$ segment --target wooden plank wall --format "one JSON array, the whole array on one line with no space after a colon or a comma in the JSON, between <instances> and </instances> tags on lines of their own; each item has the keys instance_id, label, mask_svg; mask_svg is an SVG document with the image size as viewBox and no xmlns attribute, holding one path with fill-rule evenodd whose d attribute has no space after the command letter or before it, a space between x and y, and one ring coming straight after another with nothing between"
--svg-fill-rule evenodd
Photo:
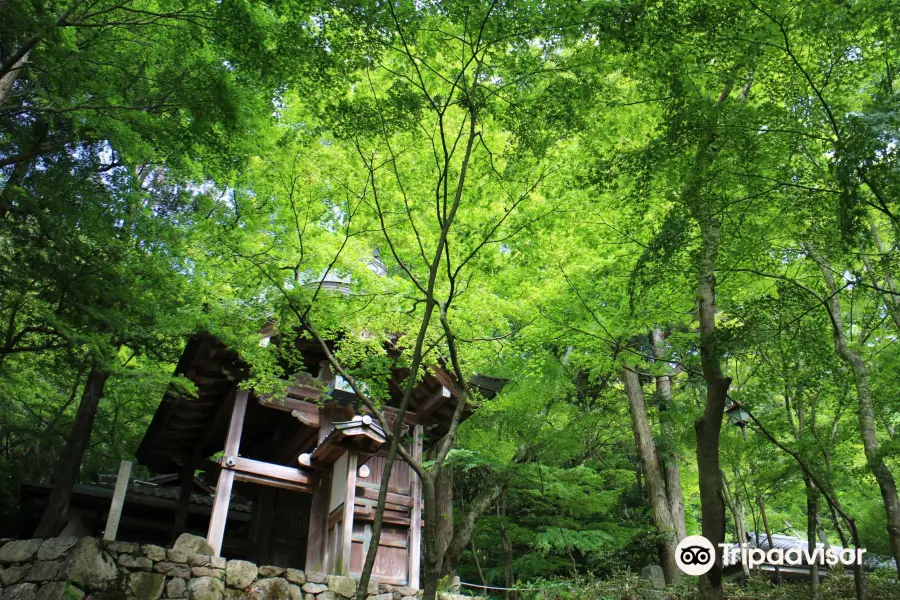
<instances>
[{"instance_id":1,"label":"wooden plank wall","mask_svg":"<svg viewBox=\"0 0 900 600\"><path fill-rule=\"evenodd\" d=\"M404 461L397 459L392 469L391 476L389 480L388 491L405 495L409 495L410 485L410 468ZM359 481L373 484L380 485L386 460L386 458L381 456L372 456L364 463L370 468L370 475L366 478L359 478Z\"/></svg>"},{"instance_id":2,"label":"wooden plank wall","mask_svg":"<svg viewBox=\"0 0 900 600\"><path fill-rule=\"evenodd\" d=\"M372 574L382 581L388 581L404 585L408 580L407 564L408 560L408 529L404 526L388 524L384 524L382 530L380 544ZM366 554L370 545L372 534L370 522L363 522L355 521L354 525L353 540L353 550L351 556L350 575L356 577L361 574Z\"/></svg>"}]
</instances>

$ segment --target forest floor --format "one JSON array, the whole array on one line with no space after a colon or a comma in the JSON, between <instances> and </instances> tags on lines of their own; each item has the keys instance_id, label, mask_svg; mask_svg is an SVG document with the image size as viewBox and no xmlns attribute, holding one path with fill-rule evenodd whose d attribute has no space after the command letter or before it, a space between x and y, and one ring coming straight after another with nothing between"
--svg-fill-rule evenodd
<instances>
[{"instance_id":1,"label":"forest floor","mask_svg":"<svg viewBox=\"0 0 900 600\"><path fill-rule=\"evenodd\" d=\"M695 600L698 596L696 578L688 578L679 585L661 590L653 587L651 583L636 576L630 575L611 579L584 579L576 581L562 581L546 582L539 586L540 590L522 593L519 600ZM764 579L752 578L743 585L726 585L725 596L727 600L804 600L814 598L809 585L795 583L776 585ZM869 600L900 600L900 583L893 572L879 571L868 575L867 588ZM820 586L819 600L840 600L856 598L852 577L840 575L827 578Z\"/></svg>"}]
</instances>

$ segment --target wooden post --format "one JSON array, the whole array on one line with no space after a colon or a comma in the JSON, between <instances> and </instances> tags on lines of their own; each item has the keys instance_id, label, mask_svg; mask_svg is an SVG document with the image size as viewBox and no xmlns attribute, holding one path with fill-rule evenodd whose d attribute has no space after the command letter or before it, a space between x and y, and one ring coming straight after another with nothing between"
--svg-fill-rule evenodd
<instances>
[{"instance_id":1,"label":"wooden post","mask_svg":"<svg viewBox=\"0 0 900 600\"><path fill-rule=\"evenodd\" d=\"M224 535L235 472L226 468L222 468L219 475L208 532L207 540L213 548L216 556L220 556ZM237 390L225 444L223 461L228 461L237 457L249 393L249 390Z\"/></svg>"},{"instance_id":2,"label":"wooden post","mask_svg":"<svg viewBox=\"0 0 900 600\"><path fill-rule=\"evenodd\" d=\"M410 494L412 505L410 513L410 523L408 553L408 586L418 590L420 586L421 539L422 499L421 501L422 489L421 482L414 470L410 469ZM421 465L423 454L423 428L420 424L413 427L412 458Z\"/></svg>"},{"instance_id":3,"label":"wooden post","mask_svg":"<svg viewBox=\"0 0 900 600\"><path fill-rule=\"evenodd\" d=\"M338 575L350 576L350 569L352 546L353 526L358 457L356 452L348 452L347 478L343 509L342 524L341 555L337 567Z\"/></svg>"},{"instance_id":4,"label":"wooden post","mask_svg":"<svg viewBox=\"0 0 900 600\"><path fill-rule=\"evenodd\" d=\"M331 473L325 472L321 477L317 487L313 494L311 504L307 540L307 548L305 570L313 572L325 572L326 568L325 557L325 552L327 545L328 528L327 523L329 503L329 498L331 487Z\"/></svg>"},{"instance_id":5,"label":"wooden post","mask_svg":"<svg viewBox=\"0 0 900 600\"><path fill-rule=\"evenodd\" d=\"M104 531L104 540L113 541L116 539L117 531L120 521L131 470L132 466L131 462L122 460L120 463L115 489L107 519L106 527Z\"/></svg>"},{"instance_id":6,"label":"wooden post","mask_svg":"<svg viewBox=\"0 0 900 600\"><path fill-rule=\"evenodd\" d=\"M194 469L193 466L193 456L182 467L179 478L181 487L179 497L178 505L172 531L172 538L173 542L181 534L187 530L186 524L190 503L191 494L193 490Z\"/></svg>"}]
</instances>

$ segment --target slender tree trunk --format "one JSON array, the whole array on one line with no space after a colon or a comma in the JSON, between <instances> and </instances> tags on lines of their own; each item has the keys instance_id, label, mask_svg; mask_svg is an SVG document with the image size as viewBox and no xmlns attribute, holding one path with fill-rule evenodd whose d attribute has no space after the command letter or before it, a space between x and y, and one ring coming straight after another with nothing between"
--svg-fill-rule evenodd
<instances>
[{"instance_id":1,"label":"slender tree trunk","mask_svg":"<svg viewBox=\"0 0 900 600\"><path fill-rule=\"evenodd\" d=\"M881 292L884 301L885 307L896 327L900 330L900 298L890 265L890 261L881 239L875 219L870 217L870 233L871 239L879 255L883 274L881 278L885 291ZM878 283L879 278L873 265L866 253L862 251L861 256L865 267L874 283Z\"/></svg>"},{"instance_id":2,"label":"slender tree trunk","mask_svg":"<svg viewBox=\"0 0 900 600\"><path fill-rule=\"evenodd\" d=\"M840 529L837 514L846 523L850 531L850 537L854 547L858 549L862 548L855 520L846 512L833 492L825 488L806 463L799 453L786 446L776 438L751 414L751 419L756 426L758 431L773 445L792 457L800 468L806 478L810 480L826 501L835 519L835 525ZM865 576L862 565L854 561L853 566L854 581L857 600L868 600Z\"/></svg>"},{"instance_id":3,"label":"slender tree trunk","mask_svg":"<svg viewBox=\"0 0 900 600\"><path fill-rule=\"evenodd\" d=\"M623 367L623 379L631 416L632 424L654 522L661 540L658 544L661 564L667 584L676 584L681 577L675 558L675 548L677 544L674 524L670 512L664 483L659 464L639 378L636 372L627 367Z\"/></svg>"},{"instance_id":4,"label":"slender tree trunk","mask_svg":"<svg viewBox=\"0 0 900 600\"><path fill-rule=\"evenodd\" d=\"M473 540L471 543L471 549L473 556L473 558L480 581L483 587L482 590L482 596L486 598L488 593L487 590L487 584L478 556L478 551Z\"/></svg>"},{"instance_id":5,"label":"slender tree trunk","mask_svg":"<svg viewBox=\"0 0 900 600\"><path fill-rule=\"evenodd\" d=\"M817 531L818 499L818 493L813 483L805 476L806 493L807 497L807 526L808 548L811 556L816 547ZM813 600L818 600L819 596L819 566L817 562L813 562L810 566L810 587Z\"/></svg>"},{"instance_id":6,"label":"slender tree trunk","mask_svg":"<svg viewBox=\"0 0 900 600\"><path fill-rule=\"evenodd\" d=\"M91 368L84 387L74 423L64 450L57 463L54 473L53 484L43 516L34 534L35 538L47 538L57 536L66 524L72 489L76 483L84 453L88 445L93 425L109 372L96 363Z\"/></svg>"},{"instance_id":7,"label":"slender tree trunk","mask_svg":"<svg viewBox=\"0 0 900 600\"><path fill-rule=\"evenodd\" d=\"M448 212L445 211L433 259L428 266L428 279L424 291L424 307L422 321L414 348L405 389L397 414L393 435L390 441L382 477L383 484L379 492L373 525L371 545L367 551L357 590L357 600L365 600L369 581L374 565L380 540L383 512L387 497L387 484L402 436L403 419L408 408L413 390L417 384L416 378L422 361L425 337L434 311L438 304L436 293L436 281L450 230L461 202L469 165L475 145L477 124L477 112L475 103L471 102L469 108L468 136L456 181L456 187ZM423 471L421 478L423 490L423 530L424 600L434 600L442 562L437 550L435 509L436 497L433 477ZM459 400L448 435L452 444L452 434L460 421L465 399L465 381L459 381L463 388L463 396ZM445 304L439 308L451 356L455 355L445 312ZM378 189L375 183L374 167L370 164L370 181L372 188L373 198L377 204ZM381 205L377 205L383 232L387 237ZM449 177L449 164L445 164L440 178ZM434 469L439 473L442 458L438 456ZM454 364L454 371L459 374L458 364ZM398 262L403 262L395 255Z\"/></svg>"},{"instance_id":8,"label":"slender tree trunk","mask_svg":"<svg viewBox=\"0 0 900 600\"><path fill-rule=\"evenodd\" d=\"M722 143L716 143L718 120L733 89L735 75L741 65L737 64L733 69L711 111L704 133L699 140L691 169L687 174L680 197L700 231L701 243L695 259L697 283L696 293L700 334L699 338L701 369L706 385L706 402L703 416L695 422L698 473L701 508L702 534L717 548L724 542L725 528L725 508L722 497L719 457L720 433L731 379L723 375L717 347L716 312L716 264L721 235L720 223L712 205L712 199L703 194L703 181L709 168L721 150ZM700 596L706 600L721 600L723 596L722 582L723 576L721 552L717 549L715 563L708 573L700 577ZM741 102L747 97L752 79L752 75L740 94Z\"/></svg>"},{"instance_id":9,"label":"slender tree trunk","mask_svg":"<svg viewBox=\"0 0 900 600\"><path fill-rule=\"evenodd\" d=\"M462 522L456 527L443 555L443 562L441 576L454 576L459 560L465 547L470 544L478 521L491 507L496 501L504 490L505 486L499 483L485 487L482 491L472 502Z\"/></svg>"},{"instance_id":10,"label":"slender tree trunk","mask_svg":"<svg viewBox=\"0 0 900 600\"><path fill-rule=\"evenodd\" d=\"M767 539L769 549L775 548L770 525L767 517L765 496L761 495L759 497L759 505L760 513ZM775 568L776 580L777 584L782 584L782 578L780 568L776 564ZM755 532L754 538L758 538L758 532Z\"/></svg>"},{"instance_id":11,"label":"slender tree trunk","mask_svg":"<svg viewBox=\"0 0 900 600\"><path fill-rule=\"evenodd\" d=\"M437 501L434 477L430 475L422 479L423 495L423 519L424 523L422 541L423 551L423 576L422 580L423 588L423 598L433 600L437 594L437 588L441 573L441 563L438 559L437 517L436 512Z\"/></svg>"},{"instance_id":12,"label":"slender tree trunk","mask_svg":"<svg viewBox=\"0 0 900 600\"><path fill-rule=\"evenodd\" d=\"M505 492L500 497L497 507L498 517L498 522L501 538L502 550L504 561L504 577L505 587L510 588L514 587L515 579L512 562L512 546L507 534L505 523ZM517 596L516 591L506 591L506 600L516 600Z\"/></svg>"},{"instance_id":13,"label":"slender tree trunk","mask_svg":"<svg viewBox=\"0 0 900 600\"><path fill-rule=\"evenodd\" d=\"M453 482L453 466L444 466L436 477L436 516L437 552L443 562L454 535L454 505ZM447 575L444 571L441 575Z\"/></svg>"},{"instance_id":14,"label":"slender tree trunk","mask_svg":"<svg viewBox=\"0 0 900 600\"><path fill-rule=\"evenodd\" d=\"M707 390L704 415L695 424L697 443L697 459L701 506L702 533L715 547L724 542L725 526L725 511L720 486L719 442L727 395L731 380L722 373L716 342L715 265L719 239L718 225L713 216L708 213L706 222L699 220L703 237L703 247L698 276L698 302L700 321L700 342L701 364ZM718 600L723 597L722 584L722 554L717 550L715 563L708 573L700 577L700 588L702 597L708 600Z\"/></svg>"},{"instance_id":15,"label":"slender tree trunk","mask_svg":"<svg viewBox=\"0 0 900 600\"><path fill-rule=\"evenodd\" d=\"M736 541L740 544L746 543L747 537L745 524L746 518L744 506L739 495L733 495L724 472L720 471L720 475L722 488L722 496L724 501L732 515L734 523ZM750 573L749 566L743 561L741 564L745 578L750 578Z\"/></svg>"},{"instance_id":16,"label":"slender tree trunk","mask_svg":"<svg viewBox=\"0 0 900 600\"><path fill-rule=\"evenodd\" d=\"M858 419L867 465L877 481L882 496L888 524L887 529L892 553L898 573L900 575L900 501L895 480L892 473L883 459L877 437L875 416L867 366L861 355L848 344L843 325L839 295L830 266L824 258L811 251L810 254L818 264L823 275L830 299L826 301L832 324L834 343L837 355L849 366L853 374L859 402Z\"/></svg>"},{"instance_id":17,"label":"slender tree trunk","mask_svg":"<svg viewBox=\"0 0 900 600\"><path fill-rule=\"evenodd\" d=\"M675 530L677 543L686 536L685 509L677 450L675 425L671 413L671 375L667 373L656 377L657 392L659 397L660 426L663 439L662 450L659 454L662 464L669 509ZM664 334L660 328L653 328L652 335L654 356L657 361L665 358Z\"/></svg>"},{"instance_id":18,"label":"slender tree trunk","mask_svg":"<svg viewBox=\"0 0 900 600\"><path fill-rule=\"evenodd\" d=\"M839 516L834 509L834 508L829 505L829 509L835 529L837 532L843 548L849 547L850 542L849 541L846 533L842 524L842 521Z\"/></svg>"}]
</instances>

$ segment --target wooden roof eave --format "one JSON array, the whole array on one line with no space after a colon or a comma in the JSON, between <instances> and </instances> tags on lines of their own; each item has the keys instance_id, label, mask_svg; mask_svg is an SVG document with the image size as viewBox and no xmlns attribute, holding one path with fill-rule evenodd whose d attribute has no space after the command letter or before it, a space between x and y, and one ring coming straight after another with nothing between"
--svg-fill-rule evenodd
<instances>
[{"instance_id":1,"label":"wooden roof eave","mask_svg":"<svg viewBox=\"0 0 900 600\"><path fill-rule=\"evenodd\" d=\"M352 451L363 454L376 454L386 441L386 437L382 429L372 421L371 416L364 416L350 421L334 423L334 428L318 445L309 456L314 466L320 467L334 464L346 451Z\"/></svg>"}]
</instances>

